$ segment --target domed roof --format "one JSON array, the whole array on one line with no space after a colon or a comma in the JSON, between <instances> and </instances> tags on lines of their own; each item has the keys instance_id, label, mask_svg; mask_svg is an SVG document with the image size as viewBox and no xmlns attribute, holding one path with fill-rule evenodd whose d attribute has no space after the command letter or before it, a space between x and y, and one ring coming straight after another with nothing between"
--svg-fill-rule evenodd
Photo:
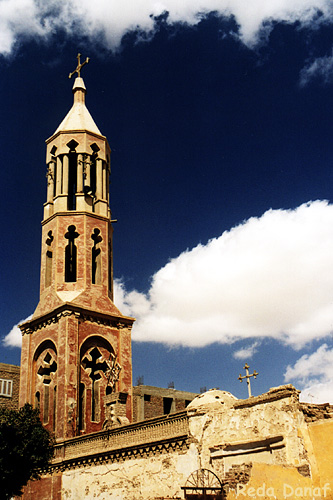
<instances>
[{"instance_id":1,"label":"domed roof","mask_svg":"<svg viewBox=\"0 0 333 500\"><path fill-rule=\"evenodd\" d=\"M224 406L228 407L232 407L237 400L237 398L229 392L216 389L212 389L199 395L191 401L191 402L187 407L188 410L193 410L205 406L215 407L219 407Z\"/></svg>"}]
</instances>

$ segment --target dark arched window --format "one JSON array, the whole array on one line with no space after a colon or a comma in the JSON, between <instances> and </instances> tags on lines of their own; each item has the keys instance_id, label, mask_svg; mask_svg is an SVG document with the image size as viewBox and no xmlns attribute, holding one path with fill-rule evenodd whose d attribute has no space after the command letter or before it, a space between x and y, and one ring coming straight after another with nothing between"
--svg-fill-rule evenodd
<instances>
[{"instance_id":1,"label":"dark arched window","mask_svg":"<svg viewBox=\"0 0 333 500\"><path fill-rule=\"evenodd\" d=\"M46 288L51 285L52 279L52 260L53 258L52 243L54 239L53 234L52 236L52 231L49 231L48 234L46 241L47 248L46 253L45 274L45 286Z\"/></svg>"},{"instance_id":2,"label":"dark arched window","mask_svg":"<svg viewBox=\"0 0 333 500\"><path fill-rule=\"evenodd\" d=\"M76 231L76 226L72 225L68 227L68 232L64 235L68 240L68 244L65 248L65 282L75 282L77 273L77 248L75 244L75 239L80 235Z\"/></svg>"},{"instance_id":3,"label":"dark arched window","mask_svg":"<svg viewBox=\"0 0 333 500\"><path fill-rule=\"evenodd\" d=\"M84 414L85 412L85 387L84 383L80 383L79 386L79 423L78 421L79 426L79 430L84 430L85 424Z\"/></svg>"},{"instance_id":4,"label":"dark arched window","mask_svg":"<svg viewBox=\"0 0 333 500\"><path fill-rule=\"evenodd\" d=\"M100 230L96 228L95 228L91 237L94 243L92 249L92 284L101 284L101 250L102 249L98 248L98 244L102 241L102 237L100 235Z\"/></svg>"}]
</instances>

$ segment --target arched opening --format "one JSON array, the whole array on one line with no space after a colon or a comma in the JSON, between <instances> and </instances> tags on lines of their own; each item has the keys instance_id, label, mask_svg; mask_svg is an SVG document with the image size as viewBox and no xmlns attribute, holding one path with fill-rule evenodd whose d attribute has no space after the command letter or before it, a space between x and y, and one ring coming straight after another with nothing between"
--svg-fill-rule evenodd
<instances>
[{"instance_id":1,"label":"arched opening","mask_svg":"<svg viewBox=\"0 0 333 500\"><path fill-rule=\"evenodd\" d=\"M102 237L100 235L100 230L96 228L95 228L91 237L94 243L92 249L92 263L91 261L92 269L92 284L101 284L102 279L101 278L101 250L98 246L98 244L102 241Z\"/></svg>"},{"instance_id":2,"label":"arched opening","mask_svg":"<svg viewBox=\"0 0 333 500\"><path fill-rule=\"evenodd\" d=\"M78 421L79 431L80 431L84 430L85 424L84 413L85 415L85 387L84 383L80 383L79 386L79 408Z\"/></svg>"},{"instance_id":3,"label":"arched opening","mask_svg":"<svg viewBox=\"0 0 333 500\"><path fill-rule=\"evenodd\" d=\"M68 156L68 210L76 210L76 202L77 180L77 154L74 152L70 152Z\"/></svg>"},{"instance_id":4,"label":"arched opening","mask_svg":"<svg viewBox=\"0 0 333 500\"><path fill-rule=\"evenodd\" d=\"M51 424L51 420L53 423L52 429L56 418L55 414L56 410L56 399L55 392L57 373L57 354L55 344L50 340L46 340L39 345L35 352L34 357L35 390L35 403L36 407L40 408L43 424Z\"/></svg>"},{"instance_id":5,"label":"arched opening","mask_svg":"<svg viewBox=\"0 0 333 500\"><path fill-rule=\"evenodd\" d=\"M45 286L46 288L51 285L52 279L52 266L53 256L52 245L54 238L52 234L52 231L48 231L48 236L46 240L47 250L46 248L46 253L45 274Z\"/></svg>"},{"instance_id":6,"label":"arched opening","mask_svg":"<svg viewBox=\"0 0 333 500\"><path fill-rule=\"evenodd\" d=\"M35 408L39 409L40 407L40 393L38 390L35 394Z\"/></svg>"},{"instance_id":7,"label":"arched opening","mask_svg":"<svg viewBox=\"0 0 333 500\"><path fill-rule=\"evenodd\" d=\"M68 243L65 248L65 282L75 282L77 274L77 248L75 244L75 239L80 235L76 231L76 226L72 225L68 227L68 231L65 235L65 238L68 239Z\"/></svg>"},{"instance_id":8,"label":"arched opening","mask_svg":"<svg viewBox=\"0 0 333 500\"><path fill-rule=\"evenodd\" d=\"M77 170L78 156L76 152L76 149L79 143L73 139L66 144L69 149L68 158L68 185L67 208L69 210L76 210L76 202L77 180Z\"/></svg>"},{"instance_id":9,"label":"arched opening","mask_svg":"<svg viewBox=\"0 0 333 500\"><path fill-rule=\"evenodd\" d=\"M120 367L116 360L114 350L111 345L105 338L98 336L90 336L82 345L80 351L80 362L81 366L80 377L79 418L79 426L80 430L84 429L89 431L89 423L95 423L100 422L104 417L104 395L112 392L115 384L119 377Z\"/></svg>"}]
</instances>

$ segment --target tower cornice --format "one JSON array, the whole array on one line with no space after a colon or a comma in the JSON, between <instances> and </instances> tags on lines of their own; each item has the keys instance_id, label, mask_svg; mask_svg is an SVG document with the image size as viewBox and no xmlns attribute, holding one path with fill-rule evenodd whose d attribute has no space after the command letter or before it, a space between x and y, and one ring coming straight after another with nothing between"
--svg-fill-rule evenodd
<instances>
[{"instance_id":1,"label":"tower cornice","mask_svg":"<svg viewBox=\"0 0 333 500\"><path fill-rule=\"evenodd\" d=\"M42 219L41 225L43 226L59 216L61 217L65 216L73 218L84 215L85 216L89 216L90 218L99 220L112 223L111 222L113 221L109 218L111 217L100 215L94 212L82 211L65 211L61 212L57 212L53 214L47 218L43 220ZM45 206L48 204L46 203L43 205Z\"/></svg>"},{"instance_id":2,"label":"tower cornice","mask_svg":"<svg viewBox=\"0 0 333 500\"><path fill-rule=\"evenodd\" d=\"M95 132L93 132L87 129L71 129L69 130L61 130L57 131L51 136L47 139L46 138L45 142L47 145L59 136L62 135L78 134L79 133L84 134L88 134L94 136L94 137L103 139L108 144L107 138L103 135Z\"/></svg>"},{"instance_id":3,"label":"tower cornice","mask_svg":"<svg viewBox=\"0 0 333 500\"><path fill-rule=\"evenodd\" d=\"M19 327L23 335L30 334L47 326L53 323L57 323L61 317L69 316L73 315L82 320L88 321L99 324L104 324L116 328L131 328L135 320L135 318L119 315L111 314L106 314L92 309L80 307L67 302L54 309L50 312L31 319L20 324Z\"/></svg>"}]
</instances>

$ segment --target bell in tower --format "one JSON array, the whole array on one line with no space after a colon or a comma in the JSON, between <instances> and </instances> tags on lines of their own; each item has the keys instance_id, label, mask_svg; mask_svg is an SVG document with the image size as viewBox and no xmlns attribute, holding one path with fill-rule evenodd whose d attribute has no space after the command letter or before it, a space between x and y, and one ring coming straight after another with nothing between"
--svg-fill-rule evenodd
<instances>
[{"instance_id":1,"label":"bell in tower","mask_svg":"<svg viewBox=\"0 0 333 500\"><path fill-rule=\"evenodd\" d=\"M123 403L123 414L127 421L131 421L132 409L132 397L131 329L134 319L122 315L113 302L112 229L109 198L110 150L106 137L101 134L85 104L86 87L80 73L82 68L90 59L81 64L79 53L77 69L69 76L78 73L73 86L74 104L52 136L46 141L47 183L47 197L42 224L41 265L40 282L40 300L32 319L20 325L23 336L22 342L20 404L28 402L39 407L43 423L60 440L77 435L101 430L106 421L106 401L121 394Z\"/></svg>"}]
</instances>

